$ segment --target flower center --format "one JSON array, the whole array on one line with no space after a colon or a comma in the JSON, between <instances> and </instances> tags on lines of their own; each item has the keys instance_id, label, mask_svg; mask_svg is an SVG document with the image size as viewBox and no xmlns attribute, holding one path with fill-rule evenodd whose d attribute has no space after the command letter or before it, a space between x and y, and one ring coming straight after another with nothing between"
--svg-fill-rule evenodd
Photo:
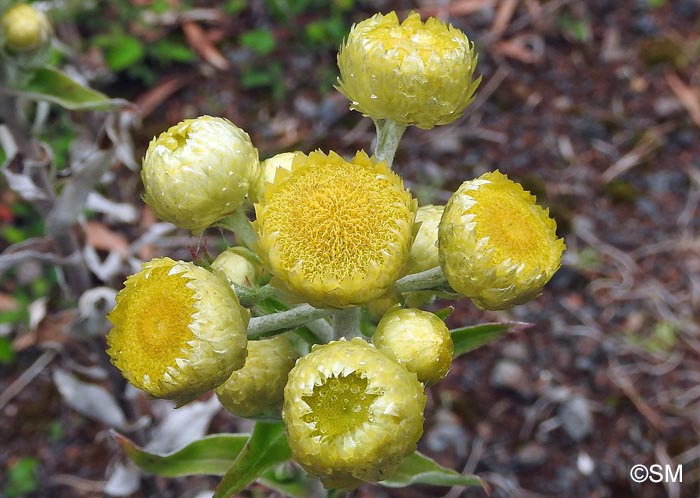
<instances>
[{"instance_id":1,"label":"flower center","mask_svg":"<svg viewBox=\"0 0 700 498\"><path fill-rule=\"evenodd\" d=\"M382 395L381 391L373 394L367 391L368 381L358 372L354 372L346 376L329 378L321 385L314 387L313 394L301 397L312 411L303 417L304 422L316 425L312 436L335 437L350 433L361 428L364 423L370 423L374 421L370 408L376 398Z\"/></svg>"},{"instance_id":2,"label":"flower center","mask_svg":"<svg viewBox=\"0 0 700 498\"><path fill-rule=\"evenodd\" d=\"M183 351L188 349L188 341L196 338L189 327L197 310L195 304L194 291L186 286L187 279L180 275L167 275L172 267L160 267L153 270L148 277L148 285L143 284L134 286L119 305L123 308L123 322L114 324L117 326L110 337L110 342L124 371L132 372L135 383L141 382L146 385L161 379L169 366L176 366L175 360L184 356Z\"/></svg>"},{"instance_id":3,"label":"flower center","mask_svg":"<svg viewBox=\"0 0 700 498\"><path fill-rule=\"evenodd\" d=\"M399 237L399 221L408 218L402 190L377 176L375 172L354 164L345 162L322 164L296 171L268 202L270 207L265 222L265 232L277 233L279 238L279 256L283 266L288 272L300 263L302 273L309 278L325 279L331 277L341 281L366 272L372 262L382 263Z\"/></svg>"},{"instance_id":4,"label":"flower center","mask_svg":"<svg viewBox=\"0 0 700 498\"><path fill-rule=\"evenodd\" d=\"M516 264L524 263L527 268L548 268L550 263L550 238L546 236L547 228L536 210L543 210L539 206L526 202L522 196L522 192L511 192L502 190L495 184L485 184L469 194L477 201L468 211L476 216L475 232L478 239L489 237L489 247L494 248L493 259L495 263L499 264L509 259Z\"/></svg>"}]
</instances>

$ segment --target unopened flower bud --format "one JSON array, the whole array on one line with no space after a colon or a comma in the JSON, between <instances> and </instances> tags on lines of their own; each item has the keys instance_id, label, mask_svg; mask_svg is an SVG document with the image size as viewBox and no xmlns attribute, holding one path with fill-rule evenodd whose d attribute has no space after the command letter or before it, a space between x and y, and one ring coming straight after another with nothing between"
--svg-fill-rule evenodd
<instances>
[{"instance_id":1,"label":"unopened flower bud","mask_svg":"<svg viewBox=\"0 0 700 498\"><path fill-rule=\"evenodd\" d=\"M327 488L354 488L366 482L382 481L407 456L415 451L417 442L423 431L423 413L426 401L422 386L413 374L362 339L356 338L350 341L338 341L312 348L312 352L297 361L289 376L284 396L283 419L293 457L312 476L319 477Z\"/></svg>"},{"instance_id":2,"label":"unopened flower bud","mask_svg":"<svg viewBox=\"0 0 700 498\"><path fill-rule=\"evenodd\" d=\"M444 210L444 206L427 205L419 207L416 216L416 223L421 223L412 246L405 274L410 274L422 272L439 266L439 260L437 244L438 232L438 227Z\"/></svg>"},{"instance_id":3,"label":"unopened flower bud","mask_svg":"<svg viewBox=\"0 0 700 498\"><path fill-rule=\"evenodd\" d=\"M386 313L379 323L372 339L376 347L387 352L410 371L416 373L419 380L430 385L443 379L448 373L452 360L454 349L453 342L448 329L444 322L435 314L417 309L407 309L395 308Z\"/></svg>"},{"instance_id":4,"label":"unopened flower bud","mask_svg":"<svg viewBox=\"0 0 700 498\"><path fill-rule=\"evenodd\" d=\"M51 24L45 14L31 5L27 4L17 4L6 11L2 17L0 24L2 31L0 35L8 49L17 52L30 52L35 51L44 46L49 42L52 32Z\"/></svg>"},{"instance_id":5,"label":"unopened flower bud","mask_svg":"<svg viewBox=\"0 0 700 498\"><path fill-rule=\"evenodd\" d=\"M107 351L113 363L132 384L155 397L171 399L182 405L224 382L233 371L243 366L246 355L248 312L240 306L234 293L222 279L206 270L191 263L160 258L143 264L141 271L129 277L116 298L116 305L108 316L113 326L107 337L109 347Z\"/></svg>"},{"instance_id":6,"label":"unopened flower bud","mask_svg":"<svg viewBox=\"0 0 700 498\"><path fill-rule=\"evenodd\" d=\"M463 32L432 17L423 24L418 13L413 12L400 24L394 11L386 15L378 14L354 26L338 54L339 77L337 89L351 101L350 107L376 120L390 119L398 123L427 129L455 121L472 100L479 81L472 78L478 60L473 45Z\"/></svg>"},{"instance_id":7,"label":"unopened flower bud","mask_svg":"<svg viewBox=\"0 0 700 498\"><path fill-rule=\"evenodd\" d=\"M439 227L439 253L441 266L448 281L454 290L472 299L479 307L492 310L503 309L529 301L540 294L543 287L560 267L561 257L565 247L564 241L556 236L556 223L549 215L548 210L536 205L536 199L519 184L510 180L497 170L462 184L449 200Z\"/></svg>"},{"instance_id":8,"label":"unopened flower bud","mask_svg":"<svg viewBox=\"0 0 700 498\"><path fill-rule=\"evenodd\" d=\"M259 263L256 263L256 256L247 249L242 247L231 247L217 256L211 265L212 269L222 273L230 283L240 286L251 287L256 283L261 270Z\"/></svg>"},{"instance_id":9,"label":"unopened flower bud","mask_svg":"<svg viewBox=\"0 0 700 498\"><path fill-rule=\"evenodd\" d=\"M253 146L247 133L225 119L207 116L185 120L170 128L151 141L143 161L142 179L145 189L144 199L158 217L197 234L220 219L231 213L243 204L251 186L257 184L260 171L257 149Z\"/></svg>"},{"instance_id":10,"label":"unopened flower bud","mask_svg":"<svg viewBox=\"0 0 700 498\"><path fill-rule=\"evenodd\" d=\"M265 185L268 183L273 183L278 169L282 169L287 171L291 171L292 163L294 158L297 153L293 152L284 152L271 157L261 162L261 170L259 180L253 189L251 197L253 201L258 201L264 198Z\"/></svg>"},{"instance_id":11,"label":"unopened flower bud","mask_svg":"<svg viewBox=\"0 0 700 498\"><path fill-rule=\"evenodd\" d=\"M268 417L278 417L282 406L283 394L289 372L292 368L298 356L287 336L280 335L272 338L248 342L248 355L243 367L233 372L228 380L215 389L218 399L225 408L234 414L243 417L263 418Z\"/></svg>"}]
</instances>

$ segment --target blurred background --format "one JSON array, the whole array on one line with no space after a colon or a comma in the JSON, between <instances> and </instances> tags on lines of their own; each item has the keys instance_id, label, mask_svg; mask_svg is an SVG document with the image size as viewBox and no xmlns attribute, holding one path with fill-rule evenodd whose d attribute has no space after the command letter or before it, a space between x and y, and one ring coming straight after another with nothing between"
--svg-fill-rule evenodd
<instances>
[{"instance_id":1,"label":"blurred background","mask_svg":"<svg viewBox=\"0 0 700 498\"><path fill-rule=\"evenodd\" d=\"M198 239L157 220L140 199L139 162L151 138L181 120L205 114L226 117L248 132L262 159L286 150L333 150L344 156L372 148L373 122L348 109L348 101L335 90L337 48L353 24L379 11L437 16L464 31L477 46L482 82L475 101L458 122L431 130L407 129L394 165L422 204L444 204L461 182L497 168L532 191L555 218L568 247L562 266L539 299L506 312L483 312L466 300L457 303L448 325L518 320L532 325L457 360L446 380L429 389L425 433L418 449L448 467L482 476L494 497L700 497L700 0L456 0L452 1L268 0L252 1L138 0L90 1L60 0L34 3L49 14L56 33L47 57L66 73L113 98L128 101L114 112L72 111L44 104L32 114L32 126L19 133L8 107L3 114L0 189L0 497L209 497L218 480L208 477L168 479L141 475L126 461L109 431L112 427L154 450L166 451L209 432L236 432L251 428L206 399L177 411L126 386L104 353L105 315L124 279L144 261L161 255L188 260L205 249L215 256L232 240L214 229ZM392 490L364 485L353 497L487 496L479 489L416 487ZM635 464L683 467L682 482L634 483L628 473ZM240 496L271 497L271 491L257 485ZM8 134L13 135L20 154L8 151Z\"/></svg>"}]
</instances>

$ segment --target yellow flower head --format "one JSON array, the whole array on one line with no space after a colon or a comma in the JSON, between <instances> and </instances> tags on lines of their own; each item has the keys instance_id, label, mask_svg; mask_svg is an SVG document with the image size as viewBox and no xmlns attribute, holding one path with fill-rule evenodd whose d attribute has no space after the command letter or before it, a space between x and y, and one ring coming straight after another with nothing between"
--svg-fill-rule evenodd
<instances>
[{"instance_id":1,"label":"yellow flower head","mask_svg":"<svg viewBox=\"0 0 700 498\"><path fill-rule=\"evenodd\" d=\"M159 258L143 264L141 271L127 278L125 286L117 295L115 307L108 316L113 326L107 337L109 347L107 351L113 363L133 385L156 397L172 399L182 405L224 382L233 371L243 366L246 355L248 312L240 306L235 295L224 281L206 270L191 263Z\"/></svg>"},{"instance_id":2,"label":"yellow flower head","mask_svg":"<svg viewBox=\"0 0 700 498\"><path fill-rule=\"evenodd\" d=\"M293 367L298 356L287 336L280 335L272 338L248 342L248 355L243 368L237 370L232 373L228 380L215 389L218 399L225 408L234 414L243 417L268 418L274 417L279 418L279 413L282 406L283 394L289 372Z\"/></svg>"},{"instance_id":3,"label":"yellow flower head","mask_svg":"<svg viewBox=\"0 0 700 498\"><path fill-rule=\"evenodd\" d=\"M464 182L449 200L439 227L439 253L441 266L450 285L458 292L470 298L479 306L485 309L505 309L513 305L527 302L540 294L543 287L559 268L562 254L565 248L564 241L556 236L556 223L549 215L548 210L537 205L535 197L523 190L521 185L510 180L498 171L483 174L476 180Z\"/></svg>"},{"instance_id":4,"label":"yellow flower head","mask_svg":"<svg viewBox=\"0 0 700 498\"><path fill-rule=\"evenodd\" d=\"M257 257L247 249L243 247L231 247L217 256L211 265L212 269L223 274L230 283L240 286L251 287L255 285L261 271L260 265L256 263Z\"/></svg>"},{"instance_id":5,"label":"yellow flower head","mask_svg":"<svg viewBox=\"0 0 700 498\"><path fill-rule=\"evenodd\" d=\"M34 51L44 46L49 42L52 32L52 27L46 15L31 5L27 4L17 4L6 11L2 17L0 24L0 39L4 39L5 45L11 50L18 52L29 52Z\"/></svg>"},{"instance_id":6,"label":"yellow flower head","mask_svg":"<svg viewBox=\"0 0 700 498\"><path fill-rule=\"evenodd\" d=\"M386 313L379 323L372 339L376 347L388 353L410 371L416 373L419 381L429 384L437 382L446 376L451 365L454 349L453 342L448 329L444 322L435 314L417 309L402 309L398 307Z\"/></svg>"},{"instance_id":7,"label":"yellow flower head","mask_svg":"<svg viewBox=\"0 0 700 498\"><path fill-rule=\"evenodd\" d=\"M390 119L398 123L427 129L455 121L472 100L480 79L472 80L477 61L473 45L463 32L432 17L423 24L418 13L413 12L400 24L394 11L386 15L378 14L354 26L338 54L339 77L337 89L351 101L351 108L375 119Z\"/></svg>"},{"instance_id":8,"label":"yellow flower head","mask_svg":"<svg viewBox=\"0 0 700 498\"><path fill-rule=\"evenodd\" d=\"M253 146L247 133L225 119L207 116L185 120L170 128L151 141L143 161L142 178L145 190L144 200L160 218L197 234L223 217L231 213L243 204L251 186L257 184L260 171L257 149Z\"/></svg>"},{"instance_id":9,"label":"yellow flower head","mask_svg":"<svg viewBox=\"0 0 700 498\"><path fill-rule=\"evenodd\" d=\"M423 413L426 401L422 386L414 375L359 337L349 341L338 341L313 348L311 353L300 359L290 373L284 395L283 417L292 454L311 476L320 477L326 487L339 488L355 488L363 483L381 481L405 457L414 451L423 430Z\"/></svg>"},{"instance_id":10,"label":"yellow flower head","mask_svg":"<svg viewBox=\"0 0 700 498\"><path fill-rule=\"evenodd\" d=\"M421 223L410 251L410 255L405 274L410 274L422 272L439 266L439 261L437 244L438 232L438 226L444 210L444 206L427 205L419 207L416 216L416 223Z\"/></svg>"},{"instance_id":11,"label":"yellow flower head","mask_svg":"<svg viewBox=\"0 0 700 498\"><path fill-rule=\"evenodd\" d=\"M267 184L264 199L255 206L257 218L255 225L259 238L258 253L278 284L312 304L321 307L344 307L366 303L382 295L396 280L409 255L416 204L409 191L405 190L401 179L389 169L386 163L377 161L360 152L349 162L332 152L328 155L318 151L307 156L299 153L294 158L291 172L278 169L274 184Z\"/></svg>"}]
</instances>

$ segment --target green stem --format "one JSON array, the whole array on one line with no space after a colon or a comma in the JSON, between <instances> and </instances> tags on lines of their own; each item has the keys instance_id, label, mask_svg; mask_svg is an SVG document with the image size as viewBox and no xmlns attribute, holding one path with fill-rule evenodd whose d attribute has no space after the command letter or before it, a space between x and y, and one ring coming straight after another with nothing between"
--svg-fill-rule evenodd
<instances>
[{"instance_id":1,"label":"green stem","mask_svg":"<svg viewBox=\"0 0 700 498\"><path fill-rule=\"evenodd\" d=\"M253 250L257 240L257 235L250 221L247 216L243 207L241 207L228 216L219 220L216 224L216 226L229 230L235 233L238 242Z\"/></svg>"},{"instance_id":2,"label":"green stem","mask_svg":"<svg viewBox=\"0 0 700 498\"><path fill-rule=\"evenodd\" d=\"M395 285L395 289L400 292L404 292L431 289L437 288L446 285L448 282L440 266L422 272L405 276L398 280Z\"/></svg>"},{"instance_id":3,"label":"green stem","mask_svg":"<svg viewBox=\"0 0 700 498\"><path fill-rule=\"evenodd\" d=\"M406 125L400 124L389 119L381 119L379 120L374 120L377 134L377 139L374 153L375 157L381 161L385 161L391 168L395 154L402 136L407 127Z\"/></svg>"},{"instance_id":4,"label":"green stem","mask_svg":"<svg viewBox=\"0 0 700 498\"><path fill-rule=\"evenodd\" d=\"M360 316L360 309L358 306L353 308L333 311L333 324L334 334L336 339L343 337L348 339L361 336L359 324Z\"/></svg>"},{"instance_id":5,"label":"green stem","mask_svg":"<svg viewBox=\"0 0 700 498\"><path fill-rule=\"evenodd\" d=\"M304 304L290 310L252 318L249 323L247 333L249 339L257 339L268 336L275 335L284 331L333 314L335 310L315 308L308 304ZM277 332L272 335L271 332Z\"/></svg>"},{"instance_id":6,"label":"green stem","mask_svg":"<svg viewBox=\"0 0 700 498\"><path fill-rule=\"evenodd\" d=\"M272 286L268 285L252 288L233 284L234 291L239 300L240 304L246 307L248 307L275 295L275 290Z\"/></svg>"}]
</instances>

